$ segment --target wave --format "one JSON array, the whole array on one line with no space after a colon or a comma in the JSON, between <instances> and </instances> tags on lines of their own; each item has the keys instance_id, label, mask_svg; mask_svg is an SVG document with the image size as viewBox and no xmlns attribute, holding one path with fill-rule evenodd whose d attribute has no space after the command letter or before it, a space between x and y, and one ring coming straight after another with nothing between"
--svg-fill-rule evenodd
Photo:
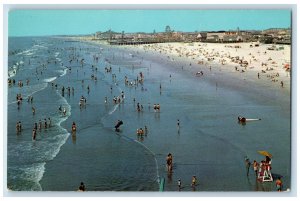
<instances>
[{"instance_id":1,"label":"wave","mask_svg":"<svg viewBox=\"0 0 300 201\"><path fill-rule=\"evenodd\" d=\"M7 183L8 189L10 189L16 191L29 191L27 190L36 191L40 191L42 190L41 186L39 182L43 175L45 171L45 162L41 162L43 163L37 163L22 165L18 165L18 167L8 167L8 185ZM18 181L22 181L22 185L18 185L13 175L18 175Z\"/></svg>"},{"instance_id":2,"label":"wave","mask_svg":"<svg viewBox=\"0 0 300 201\"><path fill-rule=\"evenodd\" d=\"M14 77L17 73L17 70L18 68L15 64L13 67L9 68L8 73L8 77L10 78Z\"/></svg>"},{"instance_id":3,"label":"wave","mask_svg":"<svg viewBox=\"0 0 300 201\"><path fill-rule=\"evenodd\" d=\"M53 77L45 79L43 81L48 83L53 81L58 78L56 77Z\"/></svg>"},{"instance_id":4,"label":"wave","mask_svg":"<svg viewBox=\"0 0 300 201\"><path fill-rule=\"evenodd\" d=\"M49 153L47 158L51 158L50 159L51 160L53 160L59 152L61 147L65 144L70 135L70 134L66 129L61 126L61 123L67 120L71 114L71 107L68 103L66 99L57 91L56 90L57 94L63 99L61 99L63 107L64 107L68 108L66 110L67 112L65 116L59 118L58 122L56 124L62 131L63 132L62 135L57 135L51 139L57 141L57 146L50 146L55 148L49 151L51 152ZM43 171L40 178L37 181L39 186L41 186L39 183L43 176L44 172L45 171ZM48 142L44 142L46 143L45 146L49 146ZM43 165L45 168L46 163ZM42 191L42 186L40 190ZM48 153L44 154L47 155L47 154ZM45 160L49 160L49 159L47 159Z\"/></svg>"},{"instance_id":5,"label":"wave","mask_svg":"<svg viewBox=\"0 0 300 201\"><path fill-rule=\"evenodd\" d=\"M37 45L32 46L36 48L41 48L45 49L49 48L46 46L42 46L44 45L35 44Z\"/></svg>"},{"instance_id":6,"label":"wave","mask_svg":"<svg viewBox=\"0 0 300 201\"><path fill-rule=\"evenodd\" d=\"M119 104L118 104L116 105L115 105L111 111L109 111L108 115L109 113L109 115L113 114L116 110L118 108Z\"/></svg>"},{"instance_id":7,"label":"wave","mask_svg":"<svg viewBox=\"0 0 300 201\"><path fill-rule=\"evenodd\" d=\"M17 54L15 55L23 55L27 56L31 55L35 53L35 50L33 49L29 49L25 50L21 52L20 52Z\"/></svg>"},{"instance_id":8,"label":"wave","mask_svg":"<svg viewBox=\"0 0 300 201\"><path fill-rule=\"evenodd\" d=\"M42 140L32 141L26 141L22 142L17 146L9 147L9 157L17 159L14 166L10 165L8 169L8 186L13 185L13 190L29 190L42 191L42 188L39 182L40 182L43 177L45 170L46 161L53 160L59 152L61 147L67 140L70 135L65 128L60 128L59 134L55 136L51 136ZM14 184L14 179L17 175L19 181L26 181L27 185L22 185ZM26 162L21 161L23 158L26 158ZM19 158L20 161L17 161Z\"/></svg>"},{"instance_id":9,"label":"wave","mask_svg":"<svg viewBox=\"0 0 300 201\"><path fill-rule=\"evenodd\" d=\"M36 93L45 89L48 85L48 83L40 83L40 84L25 86L23 86L24 91L28 92L27 93L23 93L23 100L27 99L30 95L31 96ZM16 101L14 95L13 97L9 97L8 100L8 105L10 105L18 102Z\"/></svg>"},{"instance_id":10,"label":"wave","mask_svg":"<svg viewBox=\"0 0 300 201\"><path fill-rule=\"evenodd\" d=\"M65 68L59 72L63 72L62 73L59 77L62 77L66 75L68 69L66 68Z\"/></svg>"},{"instance_id":11,"label":"wave","mask_svg":"<svg viewBox=\"0 0 300 201\"><path fill-rule=\"evenodd\" d=\"M108 114L110 115L115 112L118 107L119 106L121 102L123 102L125 98L125 94L123 98L121 98L119 97L122 95L120 95L116 98L120 98L120 101L121 99L120 103L116 103L118 104L114 105L113 109L112 107L112 110L109 111ZM119 86L118 88L121 93L122 91L122 90Z\"/></svg>"}]
</instances>

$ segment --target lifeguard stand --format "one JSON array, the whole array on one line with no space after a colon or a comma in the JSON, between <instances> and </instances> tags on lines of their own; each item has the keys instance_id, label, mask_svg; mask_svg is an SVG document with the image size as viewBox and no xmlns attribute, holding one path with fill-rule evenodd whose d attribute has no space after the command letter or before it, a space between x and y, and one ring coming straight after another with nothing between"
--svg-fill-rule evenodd
<instances>
[{"instance_id":1,"label":"lifeguard stand","mask_svg":"<svg viewBox=\"0 0 300 201\"><path fill-rule=\"evenodd\" d=\"M270 166L268 165L264 165L261 167L260 168L258 175L258 180L262 181L263 182L272 182L273 180L273 178L270 170Z\"/></svg>"}]
</instances>

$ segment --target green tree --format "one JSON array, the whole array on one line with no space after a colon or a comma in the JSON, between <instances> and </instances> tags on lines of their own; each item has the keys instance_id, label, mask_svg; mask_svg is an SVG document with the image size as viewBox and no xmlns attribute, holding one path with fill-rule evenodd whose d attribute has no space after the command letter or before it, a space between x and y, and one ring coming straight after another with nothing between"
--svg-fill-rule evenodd
<instances>
[{"instance_id":1,"label":"green tree","mask_svg":"<svg viewBox=\"0 0 300 201\"><path fill-rule=\"evenodd\" d=\"M166 34L167 33L171 33L172 32L170 26L168 24L165 29Z\"/></svg>"}]
</instances>

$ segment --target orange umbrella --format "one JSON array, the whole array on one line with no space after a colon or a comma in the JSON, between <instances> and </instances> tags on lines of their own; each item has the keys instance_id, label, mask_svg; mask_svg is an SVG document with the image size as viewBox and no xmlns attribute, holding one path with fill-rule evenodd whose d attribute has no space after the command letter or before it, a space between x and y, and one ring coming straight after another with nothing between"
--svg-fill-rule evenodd
<instances>
[{"instance_id":1,"label":"orange umbrella","mask_svg":"<svg viewBox=\"0 0 300 201\"><path fill-rule=\"evenodd\" d=\"M268 153L270 152L264 151L258 151L258 153L260 153L262 155L267 156L271 158L272 158L272 154Z\"/></svg>"}]
</instances>

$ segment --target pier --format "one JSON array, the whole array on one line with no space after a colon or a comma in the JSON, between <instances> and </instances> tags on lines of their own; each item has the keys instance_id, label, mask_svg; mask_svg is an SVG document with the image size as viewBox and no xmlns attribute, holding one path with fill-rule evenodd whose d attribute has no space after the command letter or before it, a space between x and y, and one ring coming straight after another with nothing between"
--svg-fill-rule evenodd
<instances>
[{"instance_id":1,"label":"pier","mask_svg":"<svg viewBox=\"0 0 300 201\"><path fill-rule=\"evenodd\" d=\"M137 45L150 44L159 43L163 43L163 41L109 41L109 44L112 45Z\"/></svg>"}]
</instances>

